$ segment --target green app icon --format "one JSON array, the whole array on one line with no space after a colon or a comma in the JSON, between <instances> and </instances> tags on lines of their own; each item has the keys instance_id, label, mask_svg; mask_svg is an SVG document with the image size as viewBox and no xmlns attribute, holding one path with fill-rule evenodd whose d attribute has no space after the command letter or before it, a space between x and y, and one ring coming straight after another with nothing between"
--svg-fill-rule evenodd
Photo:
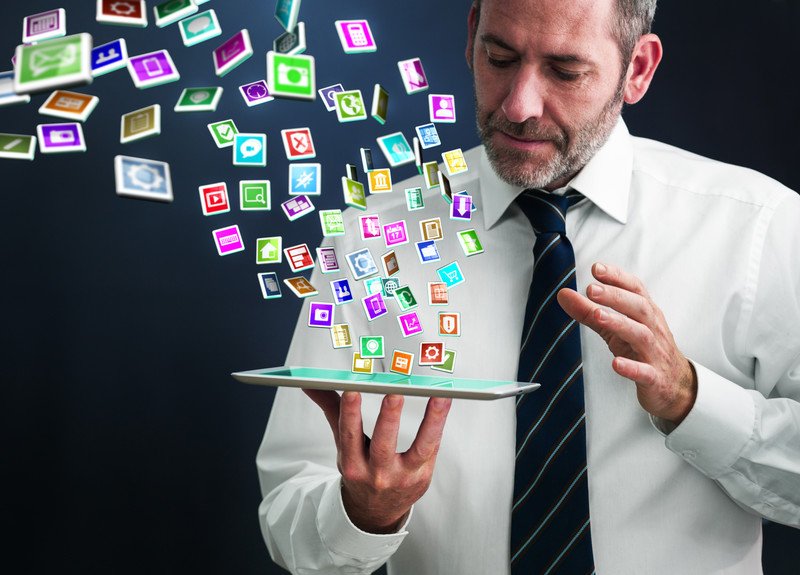
<instances>
[{"instance_id":1,"label":"green app icon","mask_svg":"<svg viewBox=\"0 0 800 575\"><path fill-rule=\"evenodd\" d=\"M476 232L474 229L470 229L458 232L458 238L465 255L469 256L477 254L483 253L484 249Z\"/></svg>"},{"instance_id":2,"label":"green app icon","mask_svg":"<svg viewBox=\"0 0 800 575\"><path fill-rule=\"evenodd\" d=\"M229 119L213 123L208 125L208 128L218 148L232 147L236 136L239 132L233 120Z\"/></svg>"},{"instance_id":3,"label":"green app icon","mask_svg":"<svg viewBox=\"0 0 800 575\"><path fill-rule=\"evenodd\" d=\"M276 237L258 238L257 243L256 254L257 264L265 264L280 263L282 260L282 253L281 249L282 245L282 239L281 235Z\"/></svg>"},{"instance_id":4,"label":"green app icon","mask_svg":"<svg viewBox=\"0 0 800 575\"><path fill-rule=\"evenodd\" d=\"M267 82L272 96L312 100L316 98L315 62L313 56L301 55L287 55L269 51L267 55Z\"/></svg>"},{"instance_id":5,"label":"green app icon","mask_svg":"<svg viewBox=\"0 0 800 575\"><path fill-rule=\"evenodd\" d=\"M406 311L417 307L418 303L413 294L409 286L403 286L394 290L394 296L402 311Z\"/></svg>"},{"instance_id":6,"label":"green app icon","mask_svg":"<svg viewBox=\"0 0 800 575\"><path fill-rule=\"evenodd\" d=\"M448 373L452 374L454 370L454 364L456 355L456 351L445 349L444 354L444 360L442 364L438 365L432 365L431 369Z\"/></svg>"},{"instance_id":7,"label":"green app icon","mask_svg":"<svg viewBox=\"0 0 800 575\"><path fill-rule=\"evenodd\" d=\"M207 40L221 35L221 27L217 17L215 11L212 9L181 20L178 25L185 46L193 46Z\"/></svg>"},{"instance_id":8,"label":"green app icon","mask_svg":"<svg viewBox=\"0 0 800 575\"><path fill-rule=\"evenodd\" d=\"M36 137L27 135L21 135L4 133L0 133L0 158L19 159L33 160L35 155Z\"/></svg>"},{"instance_id":9,"label":"green app icon","mask_svg":"<svg viewBox=\"0 0 800 575\"><path fill-rule=\"evenodd\" d=\"M91 69L92 36L88 34L78 34L56 39L44 41L34 45L21 45L17 47L14 86L14 92L22 94L91 83L93 79Z\"/></svg>"},{"instance_id":10,"label":"green app icon","mask_svg":"<svg viewBox=\"0 0 800 575\"><path fill-rule=\"evenodd\" d=\"M323 234L326 237L345 235L345 228L341 210L337 209L332 210L321 210L319 213Z\"/></svg>"},{"instance_id":11,"label":"green app icon","mask_svg":"<svg viewBox=\"0 0 800 575\"><path fill-rule=\"evenodd\" d=\"M425 205L421 188L417 187L418 188L409 188L405 189L407 207L408 211L413 211L423 209Z\"/></svg>"},{"instance_id":12,"label":"green app icon","mask_svg":"<svg viewBox=\"0 0 800 575\"><path fill-rule=\"evenodd\" d=\"M191 0L168 0L154 7L156 22L157 27L163 27L182 19L198 11L197 5Z\"/></svg>"},{"instance_id":13,"label":"green app icon","mask_svg":"<svg viewBox=\"0 0 800 575\"><path fill-rule=\"evenodd\" d=\"M270 182L267 180L244 180L239 182L240 204L241 211L253 211L257 210L264 211L271 210L271 193Z\"/></svg>"},{"instance_id":14,"label":"green app icon","mask_svg":"<svg viewBox=\"0 0 800 575\"><path fill-rule=\"evenodd\" d=\"M215 111L223 92L223 88L219 87L200 87L196 88L188 88L183 90L174 108L175 112L188 112Z\"/></svg>"},{"instance_id":15,"label":"green app icon","mask_svg":"<svg viewBox=\"0 0 800 575\"><path fill-rule=\"evenodd\" d=\"M336 111L339 122L349 122L367 119L367 113L362 94L360 90L339 92L334 95L336 106Z\"/></svg>"},{"instance_id":16,"label":"green app icon","mask_svg":"<svg viewBox=\"0 0 800 575\"><path fill-rule=\"evenodd\" d=\"M385 357L384 346L384 336L362 336L360 339L360 346L361 350L360 355L363 358L368 358L379 359Z\"/></svg>"},{"instance_id":17,"label":"green app icon","mask_svg":"<svg viewBox=\"0 0 800 575\"><path fill-rule=\"evenodd\" d=\"M364 185L355 180L352 180L346 177L342 177L342 182L345 204L360 210L366 210L366 199L364 191Z\"/></svg>"}]
</instances>

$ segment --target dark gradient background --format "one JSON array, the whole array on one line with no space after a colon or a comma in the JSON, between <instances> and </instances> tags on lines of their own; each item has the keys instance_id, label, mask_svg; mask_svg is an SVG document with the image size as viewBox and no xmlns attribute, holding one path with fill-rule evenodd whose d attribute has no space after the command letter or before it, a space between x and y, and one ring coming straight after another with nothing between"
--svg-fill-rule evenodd
<instances>
[{"instance_id":1,"label":"dark gradient background","mask_svg":"<svg viewBox=\"0 0 800 575\"><path fill-rule=\"evenodd\" d=\"M0 506L3 560L18 573L276 573L261 538L256 512L260 500L254 459L268 415L274 391L235 383L230 371L282 364L300 303L291 293L271 302L262 300L255 273L274 270L286 278L288 266L255 266L253 241L261 235L284 235L284 245L321 240L317 214L289 223L276 205L286 199L287 164L278 130L311 125L326 189L316 208L343 207L338 183L346 162L358 163L358 147L371 146L378 165L386 165L373 138L400 129L410 138L414 125L427 122L427 94L405 95L395 62L420 55L434 92L455 93L459 123L439 127L446 149L477 145L472 116L471 78L463 57L468 0L386 2L303 0L300 18L308 29L308 53L316 56L318 87L340 82L369 94L377 81L392 93L389 123L383 128L372 120L341 126L320 102L275 101L248 110L237 91L238 85L265 77L265 53L281 30L273 16L274 0L213 0L200 8L217 10L224 35L191 48L184 48L176 25L158 28L132 29L95 23L94 0L3 2L0 24L0 60L7 62L20 40L22 16L58 7L68 9L68 33L91 32L97 45L124 36L132 55L167 47L182 75L180 82L142 91L135 89L125 69L99 78L83 91L100 96L100 104L84 126L89 153L58 156L37 154L35 162L0 160L3 205L2 314ZM647 98L625 114L631 130L721 160L755 168L798 190L798 78L800 11L796 0L664 2L654 24L667 53ZM172 165L175 200L171 206L116 197L112 159L117 153L167 161ZM273 184L273 211L202 216L197 185L267 177ZM217 150L205 124L233 116L240 130L267 132L269 161L267 169L232 168L229 149ZM244 26L250 30L256 55L222 80L215 78L209 51ZM161 137L123 146L118 142L120 114L160 102L164 121ZM787 556L800 545L800 531L768 524L765 539L765 570L769 575L796 573L796 562ZM380 48L373 54L344 56L334 29L334 19L368 18ZM223 85L226 91L216 113L177 114L171 111L183 86ZM0 109L0 132L34 134L36 124L62 121L37 114L45 95L36 95L30 105ZM211 229L238 222L248 250L221 259L212 244ZM393 170L395 182L410 176L414 167Z\"/></svg>"}]
</instances>

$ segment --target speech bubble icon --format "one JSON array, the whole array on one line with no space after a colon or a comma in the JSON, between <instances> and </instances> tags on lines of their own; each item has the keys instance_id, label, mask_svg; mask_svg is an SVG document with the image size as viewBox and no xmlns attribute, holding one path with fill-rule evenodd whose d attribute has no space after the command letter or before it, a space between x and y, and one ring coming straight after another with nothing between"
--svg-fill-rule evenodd
<instances>
[{"instance_id":1,"label":"speech bubble icon","mask_svg":"<svg viewBox=\"0 0 800 575\"><path fill-rule=\"evenodd\" d=\"M244 158L249 158L254 156L260 153L262 149L262 144L260 140L253 138L246 140L240 145L240 152Z\"/></svg>"},{"instance_id":2,"label":"speech bubble icon","mask_svg":"<svg viewBox=\"0 0 800 575\"><path fill-rule=\"evenodd\" d=\"M197 18L190 22L187 28L192 34L196 34L210 27L212 23L210 18L207 16L202 16Z\"/></svg>"}]
</instances>

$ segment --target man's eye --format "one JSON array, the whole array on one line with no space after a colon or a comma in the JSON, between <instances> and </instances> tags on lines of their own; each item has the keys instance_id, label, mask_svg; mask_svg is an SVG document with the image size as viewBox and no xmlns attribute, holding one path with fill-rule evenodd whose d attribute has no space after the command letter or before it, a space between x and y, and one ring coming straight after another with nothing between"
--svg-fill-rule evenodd
<instances>
[{"instance_id":1,"label":"man's eye","mask_svg":"<svg viewBox=\"0 0 800 575\"><path fill-rule=\"evenodd\" d=\"M553 70L557 77L565 81L574 81L580 78L582 74L573 72L568 72L556 67Z\"/></svg>"},{"instance_id":2,"label":"man's eye","mask_svg":"<svg viewBox=\"0 0 800 575\"><path fill-rule=\"evenodd\" d=\"M503 68L507 67L511 65L515 62L515 59L507 56L503 56L495 55L487 51L487 59L489 64L494 67Z\"/></svg>"}]
</instances>

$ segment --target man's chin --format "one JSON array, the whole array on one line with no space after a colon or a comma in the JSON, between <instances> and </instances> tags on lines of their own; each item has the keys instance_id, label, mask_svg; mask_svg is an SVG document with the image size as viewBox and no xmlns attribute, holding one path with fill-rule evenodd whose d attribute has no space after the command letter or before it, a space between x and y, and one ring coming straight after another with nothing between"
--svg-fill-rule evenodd
<instances>
[{"instance_id":1,"label":"man's chin","mask_svg":"<svg viewBox=\"0 0 800 575\"><path fill-rule=\"evenodd\" d=\"M554 150L551 144L549 150L543 149L536 151L522 151L516 148L508 148L494 145L493 141L491 146L487 148L487 155L496 174L503 180L511 185L524 188L535 187L544 187L548 185L553 177Z\"/></svg>"}]
</instances>

